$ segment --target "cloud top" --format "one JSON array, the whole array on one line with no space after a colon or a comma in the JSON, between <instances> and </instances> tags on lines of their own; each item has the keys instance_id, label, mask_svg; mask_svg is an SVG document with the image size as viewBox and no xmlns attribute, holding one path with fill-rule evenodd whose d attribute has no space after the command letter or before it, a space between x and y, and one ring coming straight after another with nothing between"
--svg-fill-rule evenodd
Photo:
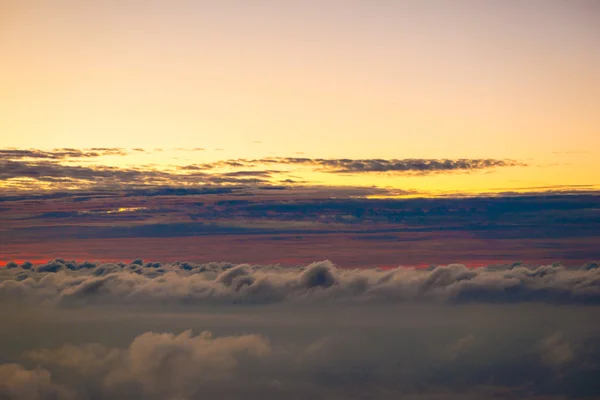
<instances>
[{"instance_id":1,"label":"cloud top","mask_svg":"<svg viewBox=\"0 0 600 400\"><path fill-rule=\"evenodd\" d=\"M304 267L257 266L222 263L195 264L184 262L170 264L148 263L138 259L131 263L103 264L87 262L82 263L55 260L31 269L11 263L0 274L0 300L43 301L61 305L120 304L253 304L317 301L383 303L502 303L541 302L559 304L600 304L600 270L595 263L577 269L558 266L541 266L534 268L519 266L494 266L472 269L460 264L452 264L424 270L400 267L391 270L369 269L338 269L328 261L314 263Z\"/></svg>"}]
</instances>

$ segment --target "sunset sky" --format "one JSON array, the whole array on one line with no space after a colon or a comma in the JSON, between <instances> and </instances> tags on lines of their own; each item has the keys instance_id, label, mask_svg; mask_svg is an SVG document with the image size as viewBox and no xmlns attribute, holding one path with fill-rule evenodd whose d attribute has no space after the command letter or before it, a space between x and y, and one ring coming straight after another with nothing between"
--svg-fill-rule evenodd
<instances>
[{"instance_id":1,"label":"sunset sky","mask_svg":"<svg viewBox=\"0 0 600 400\"><path fill-rule=\"evenodd\" d=\"M600 149L600 2L593 0L321 1L303 0L146 1L4 0L0 2L0 195L4 195L2 259L51 258L46 252L62 234L30 233L38 226L78 227L94 215L94 224L125 224L208 223L206 211L189 208L240 197L261 203L363 199L570 194L594 197L600 185L600 168L596 168ZM364 231L372 228L360 208L381 207L349 205L334 218L330 211L294 214L293 221L267 205L262 215L238 209L210 211L213 223L245 228L298 229L334 230L328 218ZM201 190L173 200L167 196L135 197L129 190ZM386 228L398 233L423 223L387 216ZM577 221L596 222L595 208L585 206ZM33 204L26 198L57 195L70 196L63 202L43 200ZM199 240L196 234L172 228L188 240ZM70 241L63 250L79 257ZM151 252L145 241L134 252ZM68 200L86 194L88 202ZM439 227L440 221L427 221L422 224ZM485 225L497 218L486 214ZM505 258L522 257L508 252ZM184 209L173 210L174 201Z\"/></svg>"},{"instance_id":2,"label":"sunset sky","mask_svg":"<svg viewBox=\"0 0 600 400\"><path fill-rule=\"evenodd\" d=\"M594 167L600 147L598 107L600 103L600 4L594 0L554 1L541 0L325 1L226 0L222 1L17 1L5 0L0 3L0 54L0 143L3 147L47 149L104 147L162 149L164 154L103 160L113 165L152 164L159 166L240 158L291 157L372 159L512 159L527 163L527 167L501 169L493 173L410 178L395 174L343 177L309 175L305 178L327 184L375 185L431 191L476 192L559 185L599 185L600 169ZM167 150L204 148L202 153L190 154Z\"/></svg>"},{"instance_id":3,"label":"sunset sky","mask_svg":"<svg viewBox=\"0 0 600 400\"><path fill-rule=\"evenodd\" d=\"M600 400L600 0L0 0L0 400L280 400Z\"/></svg>"}]
</instances>

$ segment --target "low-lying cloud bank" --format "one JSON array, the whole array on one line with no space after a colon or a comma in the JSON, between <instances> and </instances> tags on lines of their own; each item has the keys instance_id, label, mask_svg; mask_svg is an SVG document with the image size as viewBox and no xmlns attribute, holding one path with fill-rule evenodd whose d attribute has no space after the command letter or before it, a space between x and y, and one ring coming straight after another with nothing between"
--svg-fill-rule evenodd
<instances>
[{"instance_id":1,"label":"low-lying cloud bank","mask_svg":"<svg viewBox=\"0 0 600 400\"><path fill-rule=\"evenodd\" d=\"M24 357L39 365L31 371L20 364L12 363L0 364L0 398L25 400L46 399L60 400L86 398L126 398L130 395L146 398L175 399L185 399L207 386L233 380L235 370L244 364L256 363L268 356L271 350L269 343L264 337L253 335L214 338L209 331L194 337L190 330L177 335L169 333L160 334L149 332L136 337L127 349L109 348L99 344L68 345L55 349L41 349L28 352ZM77 386L67 378L65 383L56 383L49 369L58 369L77 379Z\"/></svg>"},{"instance_id":2,"label":"low-lying cloud bank","mask_svg":"<svg viewBox=\"0 0 600 400\"><path fill-rule=\"evenodd\" d=\"M25 400L69 400L77 398L75 393L62 385L54 383L50 372L43 368L37 368L30 370L26 369L22 364L8 363L6 364L0 364L0 398L10 400L14 399Z\"/></svg>"},{"instance_id":3,"label":"low-lying cloud bank","mask_svg":"<svg viewBox=\"0 0 600 400\"><path fill-rule=\"evenodd\" d=\"M73 262L59 259L40 265L10 263L0 270L0 399L20 400L139 399L161 400L232 399L461 399L597 399L600 394L600 328L596 322L600 301L600 268L593 262L580 267L503 265L471 269L455 264L424 269L340 269L326 260L301 267L220 263L159 263L136 260L120 263Z\"/></svg>"},{"instance_id":4,"label":"low-lying cloud bank","mask_svg":"<svg viewBox=\"0 0 600 400\"><path fill-rule=\"evenodd\" d=\"M305 267L257 266L220 263L195 264L182 262L168 264L148 263L138 259L128 263L80 263L58 259L35 267L28 263L22 264L10 263L0 271L0 301L44 302L62 305L110 304L185 304L189 305L218 304L256 304L315 301L385 303L499 303L540 302L558 304L600 304L600 269L596 263L589 263L579 268L567 268L556 265L529 267L518 265L491 266L473 269L457 264L421 269L399 267L391 270L371 269L339 269L328 261L314 263Z\"/></svg>"},{"instance_id":5,"label":"low-lying cloud bank","mask_svg":"<svg viewBox=\"0 0 600 400\"><path fill-rule=\"evenodd\" d=\"M493 343L484 338L471 335L439 345L422 341L418 343L422 355L414 359L406 349L397 344L373 342L365 338L348 339L325 337L303 348L287 343L275 345L262 335L250 334L216 337L209 332L203 332L196 336L189 330L178 334L146 332L137 336L124 349L93 343L30 350L23 355L24 363L37 366L30 369L19 363L0 364L0 398L25 400L117 399L142 398L146 399L265 398L415 399L560 398L591 398L600 392L593 376L598 373L599 342L590 337L574 341L559 332L521 345L514 338L510 338L514 353L509 358L493 348ZM436 349L427 355L427 347Z\"/></svg>"},{"instance_id":6,"label":"low-lying cloud bank","mask_svg":"<svg viewBox=\"0 0 600 400\"><path fill-rule=\"evenodd\" d=\"M267 339L258 335L247 335L228 337L213 337L210 332L203 332L195 337L189 330L180 334L147 332L135 338L127 349L110 348L97 344L69 345L56 349L45 349L29 352L26 356L38 364L74 371L80 371L84 378L100 378L101 391L116 394L132 386L143 395L167 399L174 398L184 399L206 386L233 380L235 371L250 364L257 366L271 353L271 348Z\"/></svg>"}]
</instances>

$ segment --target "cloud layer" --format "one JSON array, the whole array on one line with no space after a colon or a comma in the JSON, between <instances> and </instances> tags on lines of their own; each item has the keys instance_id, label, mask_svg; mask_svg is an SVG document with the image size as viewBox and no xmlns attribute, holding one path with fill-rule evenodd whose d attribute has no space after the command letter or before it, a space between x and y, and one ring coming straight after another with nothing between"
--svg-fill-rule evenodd
<instances>
[{"instance_id":1,"label":"cloud layer","mask_svg":"<svg viewBox=\"0 0 600 400\"><path fill-rule=\"evenodd\" d=\"M264 266L223 263L196 264L185 262L163 264L136 259L130 262L107 264L58 260L39 265L11 263L0 269L0 399L20 400L131 399L170 400L215 398L232 399L451 399L596 399L600 394L600 329L595 322L600 303L600 269L596 263L579 267L502 265L473 269L454 264L421 270L409 268L342 270L325 261L301 267Z\"/></svg>"},{"instance_id":2,"label":"cloud layer","mask_svg":"<svg viewBox=\"0 0 600 400\"><path fill-rule=\"evenodd\" d=\"M41 368L37 368L29 370L19 364L8 363L6 364L0 364L0 398L11 400L74 400L77 398L74 392L59 384L53 383L51 374L48 370Z\"/></svg>"},{"instance_id":3,"label":"cloud layer","mask_svg":"<svg viewBox=\"0 0 600 400\"><path fill-rule=\"evenodd\" d=\"M63 305L114 304L137 304L141 305L162 304L191 305L222 304L257 304L321 301L395 304L404 303L498 303L543 302L558 304L600 304L600 269L597 264L589 264L577 269L570 269L559 266L542 266L532 268L516 265L469 269L459 263L422 270L402 267L389 270L369 269L338 270L328 261L314 263L305 267L251 266L246 264L212 263L205 264L177 263L172 264L146 263L138 259L130 263L105 264L68 262L63 260L54 261L34 267L9 263L0 276L0 301L15 301L46 302Z\"/></svg>"},{"instance_id":4,"label":"cloud layer","mask_svg":"<svg viewBox=\"0 0 600 400\"><path fill-rule=\"evenodd\" d=\"M33 400L116 399L142 398L147 399L199 399L206 398L249 399L303 398L360 399L372 397L386 399L517 399L528 398L535 399L594 398L600 391L594 377L600 370L600 343L592 330L584 334L531 332L527 329L505 331L503 337L495 339L485 331L491 327L487 322L470 324L475 333L461 335L451 329L432 337L425 326L416 326L416 331L396 329L393 314L389 314L388 328L383 325L377 329L383 336L377 341L377 333L359 322L367 310L357 310L353 319L363 327L362 334L328 334L325 322L322 334L305 342L281 338L273 330L274 341L261 334L215 335L208 331L195 334L190 330L174 333L142 332L121 347L87 342L44 348L34 347L21 355L21 363L0 363L0 398ZM297 322L295 328L301 335L307 327ZM306 318L306 313L300 312L298 318ZM471 310L461 316L468 317Z\"/></svg>"},{"instance_id":5,"label":"cloud layer","mask_svg":"<svg viewBox=\"0 0 600 400\"><path fill-rule=\"evenodd\" d=\"M600 258L597 244L600 237L600 196L589 194L438 198L365 199L370 195L408 194L412 192L377 188L257 185L252 187L241 185L117 188L113 190L81 190L41 193L24 193L0 197L2 247L0 247L0 263L16 260L46 260L56 257L101 260L120 260L139 255L154 259L174 261L178 259L201 262L217 260L271 264L303 264L316 260L329 259L344 267L411 265L424 265L457 262L475 265L521 260L528 263L547 264L559 261L567 265L576 265Z\"/></svg>"},{"instance_id":6,"label":"cloud layer","mask_svg":"<svg viewBox=\"0 0 600 400\"><path fill-rule=\"evenodd\" d=\"M244 168L255 167L267 165L292 166L308 167L316 171L331 173L353 174L366 173L387 173L428 175L426 174L469 172L504 167L527 166L523 162L507 159L348 159L344 158L332 159L295 157L270 157L258 159L235 159L188 166L187 169L198 170L208 170L225 167Z\"/></svg>"},{"instance_id":7,"label":"cloud layer","mask_svg":"<svg viewBox=\"0 0 600 400\"><path fill-rule=\"evenodd\" d=\"M264 171L260 174L242 171L234 175L228 174L208 174L200 172L182 173L176 173L171 171L147 168L122 168L107 166L94 166L66 165L51 161L42 161L0 160L0 181L13 182L17 188L27 184L33 189L35 183L55 183L58 187L73 188L119 189L128 188L177 185L203 185L226 184L239 184L252 185L270 183L267 179L262 178L270 176L270 172ZM25 183L13 180L28 179Z\"/></svg>"},{"instance_id":8,"label":"cloud layer","mask_svg":"<svg viewBox=\"0 0 600 400\"><path fill-rule=\"evenodd\" d=\"M268 356L271 350L268 340L258 335L245 335L234 337L215 337L208 331L195 336L189 330L180 334L147 332L135 338L126 349L108 348L98 344L90 344L77 346L69 345L54 349L44 349L28 352L27 357L42 365L58 366L62 368L77 371L82 371L84 375L101 378L101 384L107 392L118 392L129 386L134 386L145 396L164 398L187 398L205 386L230 380L241 363L255 363ZM47 372L42 378L48 378Z\"/></svg>"},{"instance_id":9,"label":"cloud layer","mask_svg":"<svg viewBox=\"0 0 600 400\"><path fill-rule=\"evenodd\" d=\"M48 189L47 184L52 183L54 188L130 188L144 186L195 185L245 185L302 183L294 174L300 168L326 173L344 174L381 173L412 175L425 175L445 173L463 173L507 167L526 166L521 162L513 160L495 159L334 159L287 157L273 157L257 159L232 159L206 163L194 163L172 166L158 166L152 163L139 168L139 161L129 166L118 167L99 164L98 160L106 156L128 156L138 153L147 153L142 149L125 150L121 148L59 149L49 150L8 148L0 150L0 181L5 182L4 187L21 190ZM95 161L94 165L75 164L87 161Z\"/></svg>"}]
</instances>

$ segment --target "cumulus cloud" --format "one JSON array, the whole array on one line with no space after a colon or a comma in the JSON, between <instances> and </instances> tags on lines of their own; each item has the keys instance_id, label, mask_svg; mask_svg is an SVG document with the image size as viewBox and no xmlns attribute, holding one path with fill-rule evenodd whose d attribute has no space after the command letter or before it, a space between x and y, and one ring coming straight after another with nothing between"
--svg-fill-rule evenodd
<instances>
[{"instance_id":1,"label":"cumulus cloud","mask_svg":"<svg viewBox=\"0 0 600 400\"><path fill-rule=\"evenodd\" d=\"M515 330L508 336L477 339L477 347L473 334L455 340L444 338L445 332L433 337L425 330L419 331L420 337L411 338L406 332L393 340L385 339L394 331L379 332L380 341L364 325L360 335L351 336L343 334L324 336L304 346L286 340L275 345L263 335L251 334L216 336L206 331L194 336L190 330L177 334L148 332L137 335L126 347L113 347L91 343L28 351L24 356L24 362L33 361L39 366L30 370L19 364L0 364L0 394L6 394L11 399L49 399L100 398L123 399L134 398L157 399L246 398L323 398L356 399L372 396L389 399L433 398L541 398L549 393L578 397L593 396L600 393L593 376L598 372L598 342L588 338L595 353L572 353L568 361L572 367L554 375L556 365L525 351L528 344L534 339ZM554 351L552 343L542 338L544 350ZM444 347L453 354L431 352ZM504 349L507 345L512 349L508 355ZM51 371L56 371L56 382Z\"/></svg>"},{"instance_id":2,"label":"cumulus cloud","mask_svg":"<svg viewBox=\"0 0 600 400\"><path fill-rule=\"evenodd\" d=\"M460 264L452 264L424 270L400 267L388 270L372 269L338 269L329 261L313 263L305 267L259 266L211 263L205 264L179 263L166 264L148 263L138 260L128 263L80 263L58 259L28 270L12 264L0 274L0 300L43 301L61 305L94 304L230 304L241 303L254 304L316 301L374 303L505 303L538 302L558 304L600 304L600 268L566 268L558 265L530 268L518 265L472 269Z\"/></svg>"},{"instance_id":3,"label":"cumulus cloud","mask_svg":"<svg viewBox=\"0 0 600 400\"><path fill-rule=\"evenodd\" d=\"M41 368L37 368L29 370L18 364L0 364L0 399L19 400L76 400L75 394L70 390L61 385L53 383L51 374L48 370Z\"/></svg>"},{"instance_id":4,"label":"cumulus cloud","mask_svg":"<svg viewBox=\"0 0 600 400\"><path fill-rule=\"evenodd\" d=\"M38 364L59 366L64 368L77 369L80 373L93 375L98 374L105 374L109 372L111 368L118 364L122 361L122 349L110 349L98 343L90 343L79 345L65 345L61 347L53 349L38 349L31 351L26 354L28 358L38 363Z\"/></svg>"},{"instance_id":5,"label":"cumulus cloud","mask_svg":"<svg viewBox=\"0 0 600 400\"><path fill-rule=\"evenodd\" d=\"M240 364L256 363L270 354L271 348L267 339L255 334L226 337L215 337L208 331L195 336L189 330L180 334L147 332L135 338L126 349L108 348L98 344L69 345L54 349L45 349L28 352L27 357L43 365L62 367L92 378L100 378L102 386L106 392L121 392L128 387L133 387L144 395L160 398L188 398L207 385L231 379Z\"/></svg>"},{"instance_id":6,"label":"cumulus cloud","mask_svg":"<svg viewBox=\"0 0 600 400\"><path fill-rule=\"evenodd\" d=\"M549 266L526 268L518 264L470 269L458 264L422 269L411 268L346 270L323 261L300 267L223 263L161 263L140 259L115 263L78 262L59 259L24 270L19 264L0 270L0 399L143 399L158 400L308 398L349 399L377 398L388 399L549 399L550 394L567 398L596 398L600 393L597 377L600 370L599 327L591 322L598 311L598 268Z\"/></svg>"}]
</instances>

